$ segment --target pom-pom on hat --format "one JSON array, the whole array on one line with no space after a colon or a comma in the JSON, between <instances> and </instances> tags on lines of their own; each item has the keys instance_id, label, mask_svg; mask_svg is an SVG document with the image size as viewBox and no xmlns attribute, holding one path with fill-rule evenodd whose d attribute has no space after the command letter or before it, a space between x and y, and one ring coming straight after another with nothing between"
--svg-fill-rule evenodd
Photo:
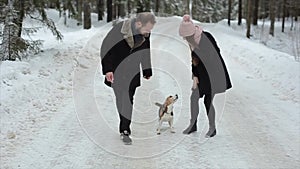
<instances>
[{"instance_id":1,"label":"pom-pom on hat","mask_svg":"<svg viewBox=\"0 0 300 169\"><path fill-rule=\"evenodd\" d=\"M191 36L191 35L195 34L196 28L189 15L187 15L187 14L183 16L183 19L180 25L179 30L179 35L183 37Z\"/></svg>"}]
</instances>

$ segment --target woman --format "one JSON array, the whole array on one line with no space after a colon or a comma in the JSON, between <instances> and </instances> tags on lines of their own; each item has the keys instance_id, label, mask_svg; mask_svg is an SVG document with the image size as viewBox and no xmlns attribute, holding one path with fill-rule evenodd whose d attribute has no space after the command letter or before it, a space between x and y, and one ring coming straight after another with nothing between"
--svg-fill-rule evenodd
<instances>
[{"instance_id":1,"label":"woman","mask_svg":"<svg viewBox=\"0 0 300 169\"><path fill-rule=\"evenodd\" d=\"M206 132L206 137L212 137L216 135L215 114L215 109L213 103L213 101L215 94L224 92L232 87L227 69L223 59L220 53L220 50L214 38L210 33L203 31L201 27L193 24L189 15L184 15L183 20L180 25L179 30L179 35L183 37L189 44L191 50L192 64L193 83L192 92L190 100L190 106L191 116L190 125L182 132L185 134L189 134L193 132L197 131L197 119L199 112L199 105L198 100L204 96L204 102L209 122L209 129L207 133Z\"/></svg>"}]
</instances>

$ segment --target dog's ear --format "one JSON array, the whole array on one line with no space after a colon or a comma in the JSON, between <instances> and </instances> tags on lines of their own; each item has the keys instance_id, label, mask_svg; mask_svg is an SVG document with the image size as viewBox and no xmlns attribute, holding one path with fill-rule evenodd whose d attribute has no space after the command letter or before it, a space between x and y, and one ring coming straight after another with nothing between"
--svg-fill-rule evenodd
<instances>
[{"instance_id":1,"label":"dog's ear","mask_svg":"<svg viewBox=\"0 0 300 169\"><path fill-rule=\"evenodd\" d=\"M165 100L165 104L163 105L169 106L171 104L170 97L169 97Z\"/></svg>"}]
</instances>

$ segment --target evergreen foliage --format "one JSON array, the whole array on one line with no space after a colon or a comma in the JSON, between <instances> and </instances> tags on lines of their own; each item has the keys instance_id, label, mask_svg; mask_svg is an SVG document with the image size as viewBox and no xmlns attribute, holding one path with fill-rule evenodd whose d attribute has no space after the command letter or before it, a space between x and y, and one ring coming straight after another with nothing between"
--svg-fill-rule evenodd
<instances>
[{"instance_id":1,"label":"evergreen foliage","mask_svg":"<svg viewBox=\"0 0 300 169\"><path fill-rule=\"evenodd\" d=\"M0 23L1 29L0 50L0 60L11 60L13 61L17 59L21 60L25 57L30 53L37 53L40 51L42 44L42 40L31 40L30 35L36 32L39 28L34 27L32 28L27 28L23 26L23 18L27 17L40 22L46 27L51 30L53 34L58 40L62 40L63 36L57 29L54 22L48 18L45 10L46 4L44 0L10 0L6 1L1 0L1 2L6 3L4 9L2 4L1 7L1 16ZM30 39L24 39L21 35L27 35Z\"/></svg>"},{"instance_id":2,"label":"evergreen foliage","mask_svg":"<svg viewBox=\"0 0 300 169\"><path fill-rule=\"evenodd\" d=\"M241 19L246 19L248 24L247 37L250 37L250 32L251 24L257 24L257 19L264 19L274 22L274 18L283 20L282 25L283 29L285 19L292 19L290 30L296 30L296 23L300 14L300 0L281 0L277 1L271 0L252 0L254 8L249 8L247 0L242 1L240 0L162 0L82 0L0 0L0 60L11 60L22 59L29 53L38 53L42 44L42 40L32 40L30 36L41 28L35 27L28 28L23 26L23 18L30 18L39 21L45 27L52 31L52 33L58 40L62 40L63 36L56 27L54 22L47 17L46 9L51 8L59 11L60 17L64 17L66 25L68 18L74 18L78 20L78 25L82 25L83 21L85 21L83 25L88 30L90 27L91 12L97 12L99 21L104 19L104 15L107 14L106 22L115 21L120 18L129 17L133 14L146 11L155 12L157 16L171 16L175 15L182 16L185 14L191 14L193 19L199 20L201 22L216 22L228 18L228 22L232 19L239 19L239 25L241 25ZM274 26L269 32L274 36ZM229 2L231 2L231 9L229 12ZM83 10L85 6L91 9ZM26 39L23 37L29 37Z\"/></svg>"}]
</instances>

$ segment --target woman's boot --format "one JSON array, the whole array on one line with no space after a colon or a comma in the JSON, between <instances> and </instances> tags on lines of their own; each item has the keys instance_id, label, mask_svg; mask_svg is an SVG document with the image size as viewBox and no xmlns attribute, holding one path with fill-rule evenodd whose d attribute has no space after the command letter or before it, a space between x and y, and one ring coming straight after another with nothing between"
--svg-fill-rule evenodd
<instances>
[{"instance_id":1,"label":"woman's boot","mask_svg":"<svg viewBox=\"0 0 300 169\"><path fill-rule=\"evenodd\" d=\"M206 134L205 137L207 138L214 137L216 134L216 129L212 130L214 129L210 129Z\"/></svg>"},{"instance_id":2,"label":"woman's boot","mask_svg":"<svg viewBox=\"0 0 300 169\"><path fill-rule=\"evenodd\" d=\"M193 132L197 131L197 120L191 120L190 124L183 132L183 134L189 134Z\"/></svg>"}]
</instances>

